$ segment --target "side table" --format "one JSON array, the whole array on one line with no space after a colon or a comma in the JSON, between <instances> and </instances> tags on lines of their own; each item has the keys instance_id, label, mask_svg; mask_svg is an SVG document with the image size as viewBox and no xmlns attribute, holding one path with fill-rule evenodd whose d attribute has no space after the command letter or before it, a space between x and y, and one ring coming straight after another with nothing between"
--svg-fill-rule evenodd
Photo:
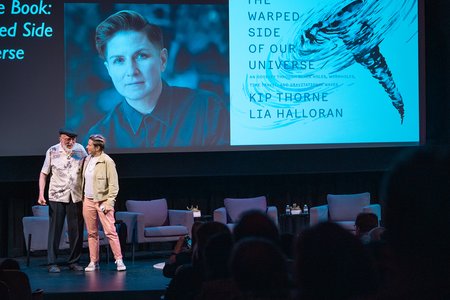
<instances>
[{"instance_id":1,"label":"side table","mask_svg":"<svg viewBox=\"0 0 450 300\"><path fill-rule=\"evenodd\" d=\"M283 233L288 233L296 235L309 226L310 213L301 213L299 214L282 214L279 216L280 232Z\"/></svg>"},{"instance_id":2,"label":"side table","mask_svg":"<svg viewBox=\"0 0 450 300\"><path fill-rule=\"evenodd\" d=\"M213 221L213 216L211 215L202 215L199 217L194 217L194 221L209 222Z\"/></svg>"}]
</instances>

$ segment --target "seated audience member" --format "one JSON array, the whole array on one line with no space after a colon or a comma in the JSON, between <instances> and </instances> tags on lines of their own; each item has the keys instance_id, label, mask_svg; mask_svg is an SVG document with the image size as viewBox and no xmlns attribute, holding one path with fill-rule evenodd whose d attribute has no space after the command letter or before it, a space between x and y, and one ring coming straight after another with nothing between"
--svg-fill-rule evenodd
<instances>
[{"instance_id":1,"label":"seated audience member","mask_svg":"<svg viewBox=\"0 0 450 300\"><path fill-rule=\"evenodd\" d=\"M384 202L385 214L386 240L392 251L399 272L396 284L386 288L380 298L389 299L450 299L450 245L449 241L450 215L450 152L448 147L436 147L423 147L401 154L385 177L383 183L381 191L381 198Z\"/></svg>"},{"instance_id":2,"label":"seated audience member","mask_svg":"<svg viewBox=\"0 0 450 300\"><path fill-rule=\"evenodd\" d=\"M0 299L5 300L9 300L11 299L10 290L8 286L4 281L0 280Z\"/></svg>"},{"instance_id":3,"label":"seated audience member","mask_svg":"<svg viewBox=\"0 0 450 300\"><path fill-rule=\"evenodd\" d=\"M291 285L289 279L288 271L286 263L286 259L279 246L269 239L256 237L248 237L242 239L236 243L231 256L230 265L232 277L241 295L242 299L256 299L260 300L267 299L276 300L289 299Z\"/></svg>"},{"instance_id":4,"label":"seated audience member","mask_svg":"<svg viewBox=\"0 0 450 300\"><path fill-rule=\"evenodd\" d=\"M293 245L293 236L286 234L280 234L277 226L273 220L264 212L257 210L250 210L244 213L243 213L233 230L234 241L237 242L244 238L253 237L265 238L275 243L281 250L285 256L285 263L287 267L289 276L289 283L292 284L293 268L292 249Z\"/></svg>"},{"instance_id":5,"label":"seated audience member","mask_svg":"<svg viewBox=\"0 0 450 300\"><path fill-rule=\"evenodd\" d=\"M0 270L20 270L20 266L17 260L11 258L7 258L3 260L0 265Z\"/></svg>"},{"instance_id":6,"label":"seated audience member","mask_svg":"<svg viewBox=\"0 0 450 300\"><path fill-rule=\"evenodd\" d=\"M365 244L366 244L370 241L369 232L373 229L377 227L378 227L378 217L373 213L359 213L355 221L355 235Z\"/></svg>"},{"instance_id":7,"label":"seated audience member","mask_svg":"<svg viewBox=\"0 0 450 300\"><path fill-rule=\"evenodd\" d=\"M165 292L165 300L181 299L185 300L194 299L199 294L204 277L203 266L203 258L205 246L210 237L218 233L229 232L228 227L224 224L217 222L209 222L202 224L198 227L196 236L197 240L193 247L191 264L185 264L179 267L176 272Z\"/></svg>"},{"instance_id":8,"label":"seated audience member","mask_svg":"<svg viewBox=\"0 0 450 300\"><path fill-rule=\"evenodd\" d=\"M377 285L375 270L369 255L366 251L363 245L357 237L336 223L324 222L303 231L297 240L295 269L296 275L298 299L306 300L319 299L337 299L341 300L350 299L361 299L375 294Z\"/></svg>"},{"instance_id":9,"label":"seated audience member","mask_svg":"<svg viewBox=\"0 0 450 300\"><path fill-rule=\"evenodd\" d=\"M280 236L280 245L281 249L288 260L293 260L294 256L295 240L296 235L295 235L291 233L281 233Z\"/></svg>"},{"instance_id":10,"label":"seated audience member","mask_svg":"<svg viewBox=\"0 0 450 300\"><path fill-rule=\"evenodd\" d=\"M286 258L286 261L288 269L290 283L291 283L293 287L294 280L293 278L294 272L294 255L295 247L296 235L295 235L291 233L281 233L280 236L280 247L282 251Z\"/></svg>"},{"instance_id":11,"label":"seated audience member","mask_svg":"<svg viewBox=\"0 0 450 300\"><path fill-rule=\"evenodd\" d=\"M377 280L379 288L383 287L384 288L388 286L393 284L396 280L398 272L397 265L393 257L392 250L386 242L384 233L385 229L382 227L376 227L369 232L370 237L370 241L364 245L367 251L372 259L378 278ZM377 232L376 234L372 234L373 232ZM383 234L380 234L381 230Z\"/></svg>"},{"instance_id":12,"label":"seated audience member","mask_svg":"<svg viewBox=\"0 0 450 300\"><path fill-rule=\"evenodd\" d=\"M270 217L265 213L258 210L250 210L244 213L243 213L233 230L233 233L235 241L238 241L243 238L248 237L257 237L266 238L273 241L279 246L280 241L280 237L278 229L276 225Z\"/></svg>"},{"instance_id":13,"label":"seated audience member","mask_svg":"<svg viewBox=\"0 0 450 300\"><path fill-rule=\"evenodd\" d=\"M202 268L203 259L205 248L207 243L211 237L217 234L224 233L230 233L230 229L226 225L222 223L213 221L214 222L208 222L203 224L198 228L197 233L197 240L193 250L192 264L198 266Z\"/></svg>"},{"instance_id":14,"label":"seated audience member","mask_svg":"<svg viewBox=\"0 0 450 300\"><path fill-rule=\"evenodd\" d=\"M361 240L372 259L378 277L377 282L382 285L392 281L392 276L395 272L395 268L392 262L392 254L384 239L385 228L378 226L378 217L372 213L362 213L357 216L357 219L355 225L356 230L355 235Z\"/></svg>"},{"instance_id":15,"label":"seated audience member","mask_svg":"<svg viewBox=\"0 0 450 300\"><path fill-rule=\"evenodd\" d=\"M43 300L43 289L37 289L32 291L30 282L27 274L21 271L18 262L14 259L9 258L2 261L0 268L0 283L2 283L1 290L0 299L11 299L15 300L18 299L22 299Z\"/></svg>"},{"instance_id":16,"label":"seated audience member","mask_svg":"<svg viewBox=\"0 0 450 300\"><path fill-rule=\"evenodd\" d=\"M233 238L230 232L221 232L210 237L206 243L203 256L202 263L203 270L204 274L204 280L210 280L221 279L230 277L230 273L228 263L233 246Z\"/></svg>"},{"instance_id":17,"label":"seated audience member","mask_svg":"<svg viewBox=\"0 0 450 300\"><path fill-rule=\"evenodd\" d=\"M369 242L374 242L383 241L384 239L385 228L380 226L372 229L368 232L368 236Z\"/></svg>"},{"instance_id":18,"label":"seated audience member","mask_svg":"<svg viewBox=\"0 0 450 300\"><path fill-rule=\"evenodd\" d=\"M191 232L192 236L191 245L187 245L187 237L180 237L175 245L174 249L169 258L165 263L163 270L163 275L169 278L173 278L177 269L182 265L191 263L192 253L192 249L196 242L196 232L198 228L203 222L197 221L193 223Z\"/></svg>"},{"instance_id":19,"label":"seated audience member","mask_svg":"<svg viewBox=\"0 0 450 300\"><path fill-rule=\"evenodd\" d=\"M203 274L204 274L202 286L199 294L195 300L207 300L211 299L218 300L224 300L237 299L239 295L238 289L231 278L229 266L229 261L233 245L233 240L231 232L224 232L213 235L207 242L205 246L203 260Z\"/></svg>"}]
</instances>

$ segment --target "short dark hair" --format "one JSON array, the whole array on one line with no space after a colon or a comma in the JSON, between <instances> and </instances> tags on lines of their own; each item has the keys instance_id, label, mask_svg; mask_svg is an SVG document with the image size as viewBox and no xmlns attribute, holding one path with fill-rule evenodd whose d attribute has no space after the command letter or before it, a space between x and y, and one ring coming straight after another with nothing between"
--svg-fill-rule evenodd
<instances>
[{"instance_id":1,"label":"short dark hair","mask_svg":"<svg viewBox=\"0 0 450 300\"><path fill-rule=\"evenodd\" d=\"M0 265L0 270L20 270L20 266L18 261L15 259L11 258L7 258L1 262Z\"/></svg>"},{"instance_id":2,"label":"short dark hair","mask_svg":"<svg viewBox=\"0 0 450 300\"><path fill-rule=\"evenodd\" d=\"M164 48L162 31L157 25L149 23L141 14L131 10L122 10L111 15L99 24L96 29L95 40L96 48L101 58L105 60L105 53L106 45L115 34L120 31L136 31L145 33L151 43L160 49Z\"/></svg>"},{"instance_id":3,"label":"short dark hair","mask_svg":"<svg viewBox=\"0 0 450 300\"><path fill-rule=\"evenodd\" d=\"M106 141L106 140L102 135L98 134L93 134L88 138L91 140L92 140L94 146L97 147L98 147L103 151L105 147Z\"/></svg>"},{"instance_id":4,"label":"short dark hair","mask_svg":"<svg viewBox=\"0 0 450 300\"><path fill-rule=\"evenodd\" d=\"M355 221L355 227L357 227L361 233L365 233L369 232L372 228L378 227L378 218L376 214L368 212L358 213L356 220Z\"/></svg>"},{"instance_id":5,"label":"short dark hair","mask_svg":"<svg viewBox=\"0 0 450 300\"><path fill-rule=\"evenodd\" d=\"M252 209L244 212L240 217L240 219L236 225L233 229L233 233L236 241L240 240L247 237L256 237L265 238L270 240L278 244L280 242L280 238L278 228L272 219L266 213L259 210Z\"/></svg>"}]
</instances>

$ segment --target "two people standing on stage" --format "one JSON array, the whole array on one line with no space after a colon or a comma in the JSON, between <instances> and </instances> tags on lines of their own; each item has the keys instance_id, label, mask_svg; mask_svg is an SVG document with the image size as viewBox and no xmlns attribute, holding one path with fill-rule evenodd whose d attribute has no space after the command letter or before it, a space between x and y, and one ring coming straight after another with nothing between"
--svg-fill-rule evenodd
<instances>
[{"instance_id":1,"label":"two people standing on stage","mask_svg":"<svg viewBox=\"0 0 450 300\"><path fill-rule=\"evenodd\" d=\"M89 157L81 145L76 142L77 134L70 129L60 129L60 143L49 148L46 153L46 157L39 178L39 197L38 202L41 206L47 204L44 194L48 175L50 179L48 195L49 215L48 250L48 256L49 272L54 273L60 272L60 267L55 263L66 216L67 220L70 251L68 263L71 270L78 271L84 271L79 262L82 252L83 236L83 216L88 230L88 241L90 256L90 263L84 270L91 271L98 269L99 253L98 218L102 224L115 258L118 271L126 270L122 257L119 240L115 229L114 208L115 198L119 190L117 173L114 161L104 153L105 139L100 135L92 135L87 146Z\"/></svg>"}]
</instances>

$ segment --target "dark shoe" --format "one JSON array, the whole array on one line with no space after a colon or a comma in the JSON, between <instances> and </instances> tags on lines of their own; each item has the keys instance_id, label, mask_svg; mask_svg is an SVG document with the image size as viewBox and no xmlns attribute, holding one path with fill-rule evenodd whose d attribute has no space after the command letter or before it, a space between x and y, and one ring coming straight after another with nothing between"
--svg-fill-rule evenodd
<instances>
[{"instance_id":1,"label":"dark shoe","mask_svg":"<svg viewBox=\"0 0 450 300\"><path fill-rule=\"evenodd\" d=\"M69 269L73 271L83 271L84 269L83 267L76 263L71 264L69 265Z\"/></svg>"},{"instance_id":2,"label":"dark shoe","mask_svg":"<svg viewBox=\"0 0 450 300\"><path fill-rule=\"evenodd\" d=\"M51 273L60 273L61 270L60 269L57 265L50 265L48 269L48 272Z\"/></svg>"}]
</instances>

